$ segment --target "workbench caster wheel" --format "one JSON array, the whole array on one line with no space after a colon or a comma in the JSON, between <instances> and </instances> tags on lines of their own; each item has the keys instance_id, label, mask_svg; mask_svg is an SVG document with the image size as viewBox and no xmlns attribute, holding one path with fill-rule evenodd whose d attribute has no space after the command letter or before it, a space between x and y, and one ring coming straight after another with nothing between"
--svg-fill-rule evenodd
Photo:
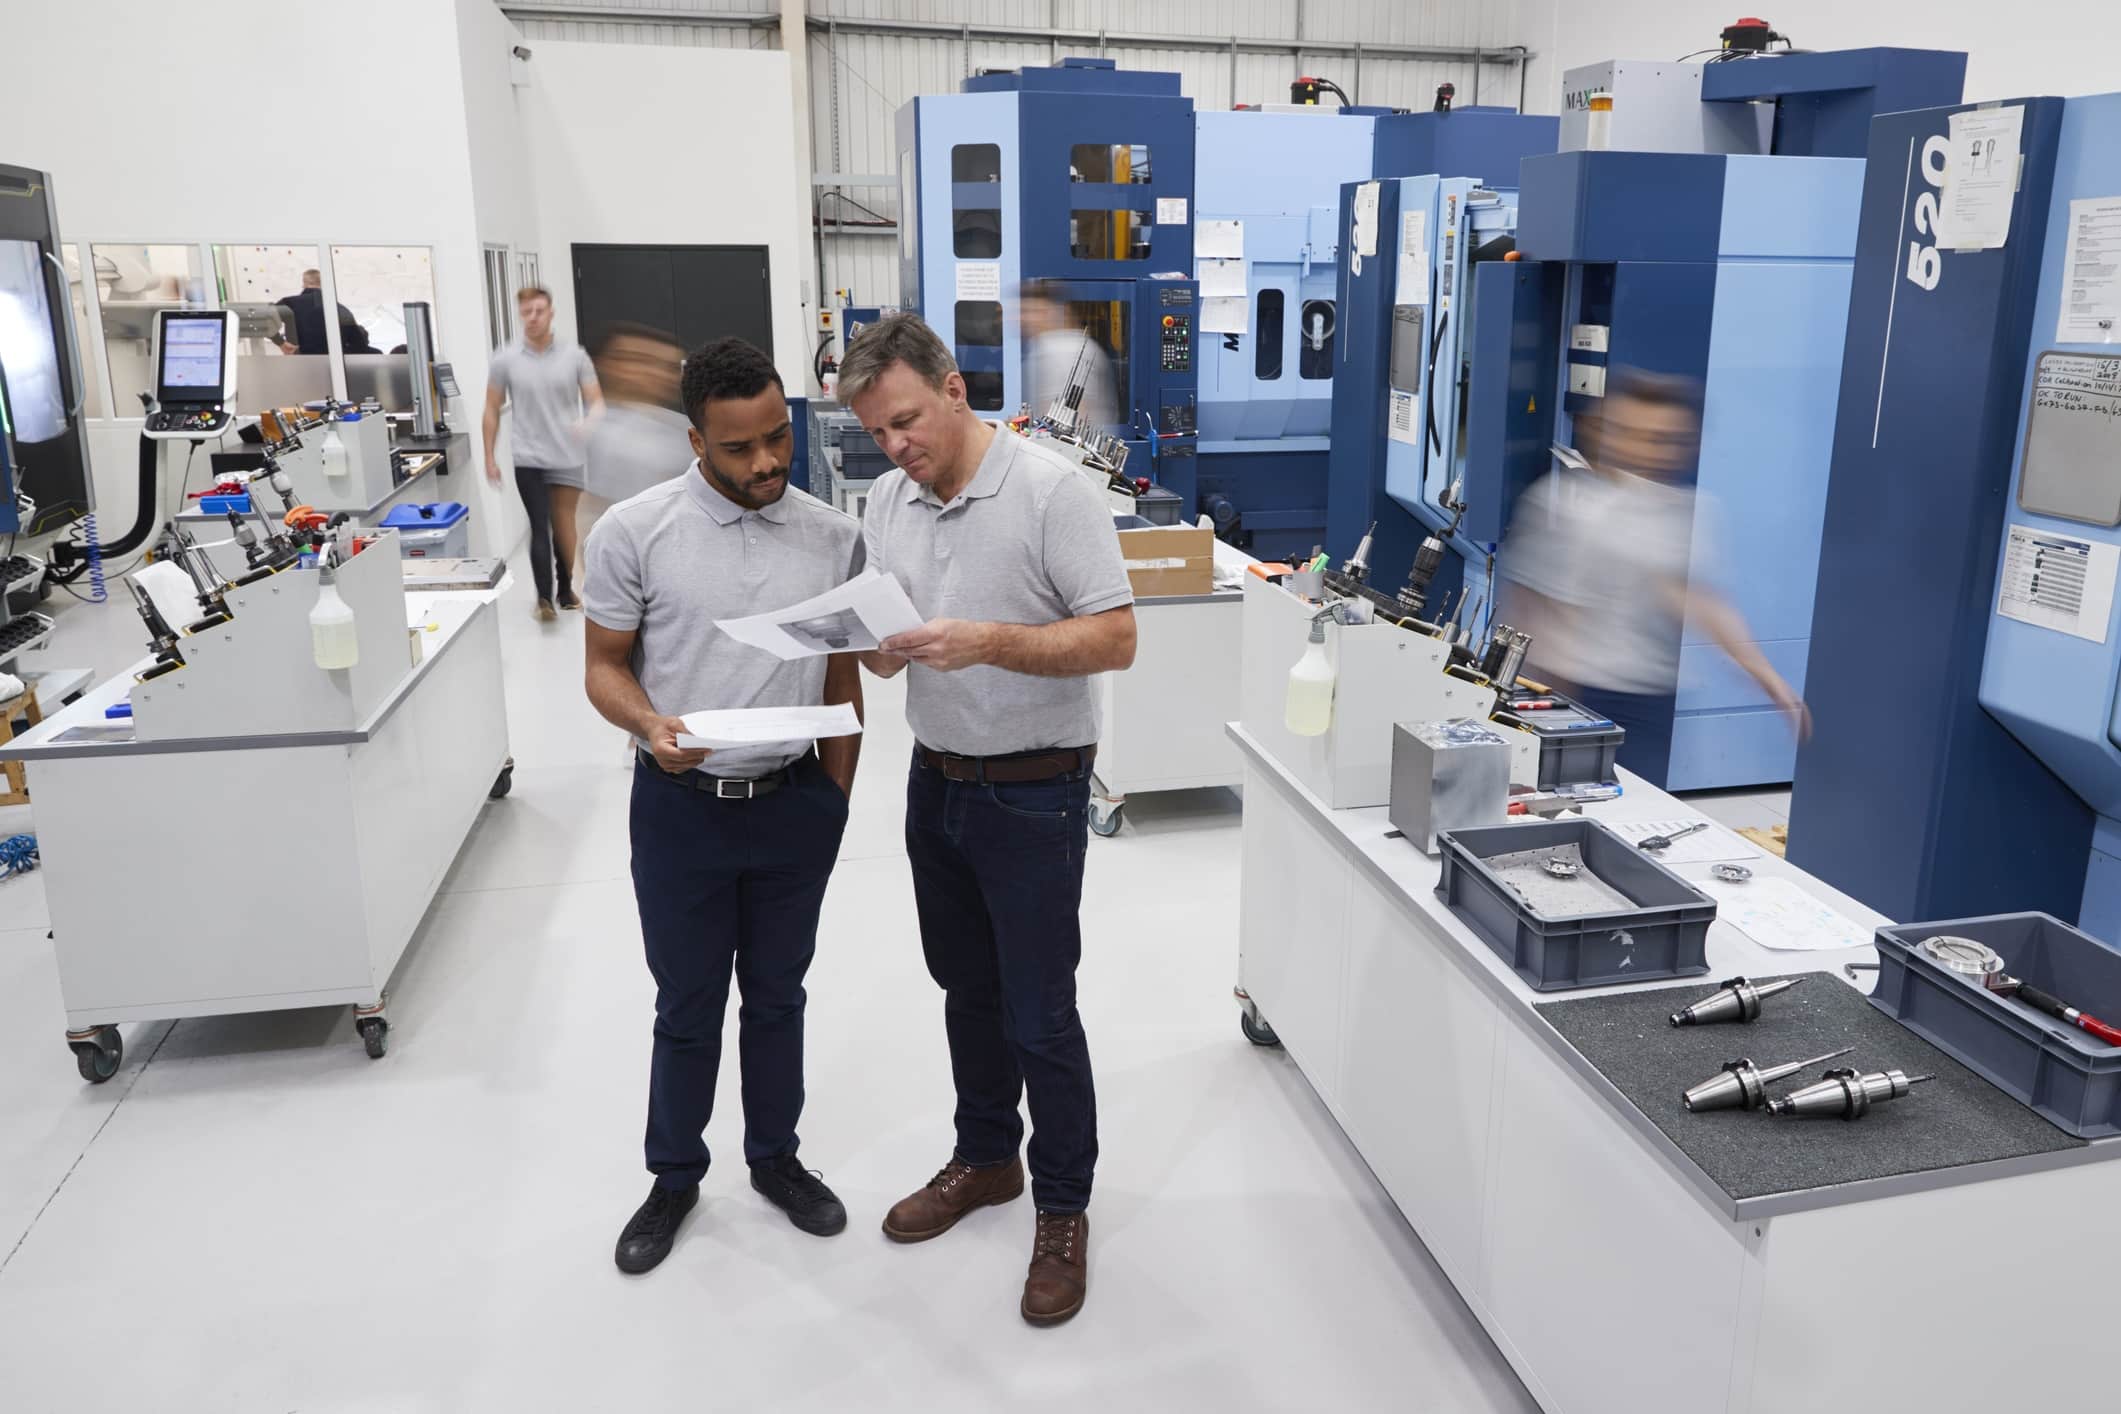
<instances>
[{"instance_id":1,"label":"workbench caster wheel","mask_svg":"<svg viewBox=\"0 0 2121 1414\"><path fill-rule=\"evenodd\" d=\"M356 1025L367 1055L372 1060L384 1058L387 1045L388 1021L381 1017L366 1017L357 1019Z\"/></svg>"},{"instance_id":2,"label":"workbench caster wheel","mask_svg":"<svg viewBox=\"0 0 2121 1414\"><path fill-rule=\"evenodd\" d=\"M1089 829L1097 836L1107 838L1115 836L1121 828L1124 808L1124 801L1111 804L1109 808L1101 810L1099 802L1093 799L1090 806L1089 819Z\"/></svg>"},{"instance_id":3,"label":"workbench caster wheel","mask_svg":"<svg viewBox=\"0 0 2121 1414\"><path fill-rule=\"evenodd\" d=\"M69 1045L75 1054L79 1073L84 1080L92 1084L107 1083L121 1067L123 1055L122 1037L116 1026L104 1026L84 1035L69 1034Z\"/></svg>"},{"instance_id":4,"label":"workbench caster wheel","mask_svg":"<svg viewBox=\"0 0 2121 1414\"><path fill-rule=\"evenodd\" d=\"M1278 1048L1281 1044L1279 1037L1254 1006L1247 1002L1240 1012L1240 1028L1245 1038L1256 1046L1267 1048Z\"/></svg>"},{"instance_id":5,"label":"workbench caster wheel","mask_svg":"<svg viewBox=\"0 0 2121 1414\"><path fill-rule=\"evenodd\" d=\"M503 767L489 790L489 800L498 800L508 795L512 787L513 767L512 763Z\"/></svg>"}]
</instances>

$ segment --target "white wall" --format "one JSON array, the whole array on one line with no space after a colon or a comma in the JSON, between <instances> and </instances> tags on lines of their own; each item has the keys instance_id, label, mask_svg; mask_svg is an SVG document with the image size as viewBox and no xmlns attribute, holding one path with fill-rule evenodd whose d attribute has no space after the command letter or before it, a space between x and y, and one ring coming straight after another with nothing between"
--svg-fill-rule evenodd
<instances>
[{"instance_id":1,"label":"white wall","mask_svg":"<svg viewBox=\"0 0 2121 1414\"><path fill-rule=\"evenodd\" d=\"M1890 46L1960 50L1969 54L1965 96L1970 100L2042 95L2075 96L2121 90L2121 70L2113 56L2121 50L2121 5L2111 0L2034 0L2011 7L1981 0L1780 0L1759 12L1798 47L1819 50ZM1720 29L1741 11L1712 9L1689 0L1546 0L1552 11L1547 31L1525 41L1543 52L1531 71L1530 111L1558 112L1562 73L1568 68L1609 59L1670 59L1719 44Z\"/></svg>"},{"instance_id":2,"label":"white wall","mask_svg":"<svg viewBox=\"0 0 2121 1414\"><path fill-rule=\"evenodd\" d=\"M227 0L173 5L166 0L99 0L92 4L36 6L33 20L12 11L0 39L21 58L0 90L6 160L51 172L65 241L173 241L326 245L335 242L430 246L434 251L438 347L468 389L483 388L487 355L457 13L482 38L510 26L485 0L368 0L358 9L282 0ZM136 481L132 426L112 422L91 439L101 532L114 535L132 520ZM270 68L285 78L264 95L212 85L199 106L200 67L170 57L225 49L247 36L271 36ZM489 528L506 534L499 507L483 504L475 470L447 491L490 517ZM459 410L457 423L477 421L473 406Z\"/></svg>"},{"instance_id":3,"label":"white wall","mask_svg":"<svg viewBox=\"0 0 2121 1414\"><path fill-rule=\"evenodd\" d=\"M768 247L776 364L791 391L807 386L810 348L802 301L806 270L802 230L809 217L789 120L793 100L787 55L777 51L540 41L533 46L533 85L522 102L536 186L545 276L554 296L557 327L566 332L575 328L570 248L575 243L762 245Z\"/></svg>"}]
</instances>

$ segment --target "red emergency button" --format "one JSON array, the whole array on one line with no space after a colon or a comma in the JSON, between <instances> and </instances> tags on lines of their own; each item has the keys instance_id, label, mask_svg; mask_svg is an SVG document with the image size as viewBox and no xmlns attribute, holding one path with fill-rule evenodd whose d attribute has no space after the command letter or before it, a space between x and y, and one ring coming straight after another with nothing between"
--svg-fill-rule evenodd
<instances>
[{"instance_id":1,"label":"red emergency button","mask_svg":"<svg viewBox=\"0 0 2121 1414\"><path fill-rule=\"evenodd\" d=\"M1166 315L1162 317L1162 325L1167 328L1173 327L1176 323L1175 318L1170 315Z\"/></svg>"}]
</instances>

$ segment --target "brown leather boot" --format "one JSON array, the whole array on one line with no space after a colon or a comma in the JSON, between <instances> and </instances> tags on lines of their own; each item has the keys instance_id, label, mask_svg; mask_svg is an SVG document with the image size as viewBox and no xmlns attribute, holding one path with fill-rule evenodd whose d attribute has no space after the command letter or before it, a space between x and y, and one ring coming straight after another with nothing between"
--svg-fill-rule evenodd
<instances>
[{"instance_id":1,"label":"brown leather boot","mask_svg":"<svg viewBox=\"0 0 2121 1414\"><path fill-rule=\"evenodd\" d=\"M1080 1310L1086 1297L1088 1224L1086 1213L1060 1214L1038 1212L1035 1245L1019 1309L1025 1321L1037 1326L1055 1325L1067 1321Z\"/></svg>"},{"instance_id":2,"label":"brown leather boot","mask_svg":"<svg viewBox=\"0 0 2121 1414\"><path fill-rule=\"evenodd\" d=\"M886 1216L882 1230L893 1240L905 1243L925 1241L945 1233L965 1215L978 1208L1007 1202L1022 1194L1025 1179L1021 1160L1013 1155L1006 1164L984 1167L972 1167L953 1154L952 1158L924 1187L897 1203Z\"/></svg>"}]
</instances>

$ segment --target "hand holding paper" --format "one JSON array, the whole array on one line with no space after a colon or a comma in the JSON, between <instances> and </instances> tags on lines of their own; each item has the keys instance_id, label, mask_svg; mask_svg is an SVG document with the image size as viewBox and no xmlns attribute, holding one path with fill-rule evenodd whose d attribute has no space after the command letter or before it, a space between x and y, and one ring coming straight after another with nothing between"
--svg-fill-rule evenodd
<instances>
[{"instance_id":1,"label":"hand holding paper","mask_svg":"<svg viewBox=\"0 0 2121 1414\"><path fill-rule=\"evenodd\" d=\"M836 653L875 651L884 638L920 627L922 620L896 579L871 569L830 591L784 609L717 622L717 627L739 641L769 652L784 660Z\"/></svg>"},{"instance_id":2,"label":"hand holding paper","mask_svg":"<svg viewBox=\"0 0 2121 1414\"><path fill-rule=\"evenodd\" d=\"M675 739L680 747L716 749L811 740L859 734L863 728L850 702L831 705L704 710L686 714L680 721L682 730Z\"/></svg>"}]
</instances>

